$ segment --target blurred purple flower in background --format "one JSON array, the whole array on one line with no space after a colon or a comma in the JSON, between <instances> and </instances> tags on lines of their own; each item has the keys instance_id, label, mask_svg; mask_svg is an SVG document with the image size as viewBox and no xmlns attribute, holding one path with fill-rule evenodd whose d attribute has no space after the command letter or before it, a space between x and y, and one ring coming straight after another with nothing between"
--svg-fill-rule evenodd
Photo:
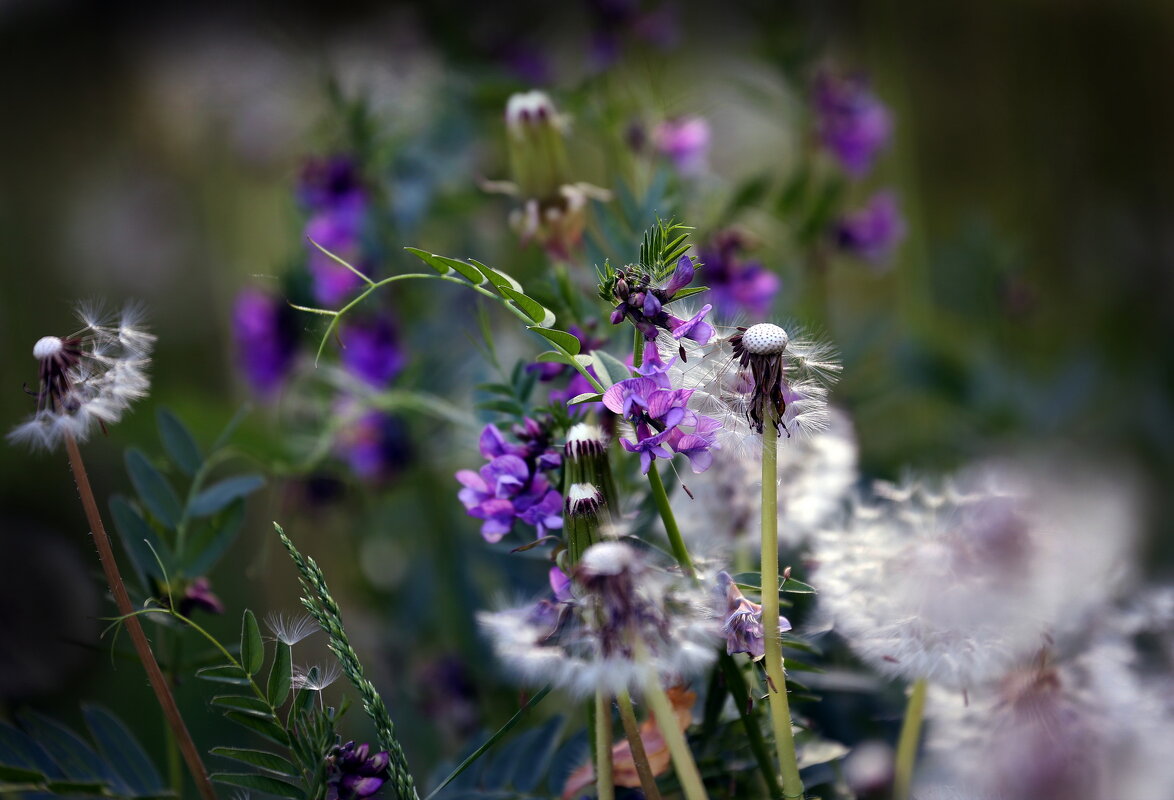
<instances>
[{"instance_id":1,"label":"blurred purple flower in background","mask_svg":"<svg viewBox=\"0 0 1174 800\"><path fill-rule=\"evenodd\" d=\"M222 601L212 592L210 582L207 577L198 577L188 583L178 603L178 612L182 615L190 618L192 612L197 609L210 613L219 614L223 613L225 609Z\"/></svg>"},{"instance_id":2,"label":"blurred purple flower in background","mask_svg":"<svg viewBox=\"0 0 1174 800\"><path fill-rule=\"evenodd\" d=\"M813 104L817 118L818 134L823 146L831 152L850 175L859 178L869 171L878 153L885 148L891 137L892 123L889 111L871 90L867 79L861 76L838 76L823 71L815 80Z\"/></svg>"},{"instance_id":3,"label":"blurred purple flower in background","mask_svg":"<svg viewBox=\"0 0 1174 800\"><path fill-rule=\"evenodd\" d=\"M769 315L772 303L781 285L779 277L765 268L760 261L742 261L739 254L746 246L745 236L735 230L719 231L701 251L700 260L704 267L703 278L710 291L707 297L712 303L719 319L728 321L744 315L752 321L761 321Z\"/></svg>"},{"instance_id":4,"label":"blurred purple flower in background","mask_svg":"<svg viewBox=\"0 0 1174 800\"><path fill-rule=\"evenodd\" d=\"M843 216L835 223L834 236L836 244L841 250L874 264L882 264L888 260L904 237L906 231L904 221L900 214L895 196L892 192L882 191L874 195L862 208Z\"/></svg>"},{"instance_id":5,"label":"blurred purple flower in background","mask_svg":"<svg viewBox=\"0 0 1174 800\"><path fill-rule=\"evenodd\" d=\"M711 133L708 121L700 116L686 116L663 121L652 131L652 139L658 151L672 161L679 172L686 175L695 175L705 171L707 167Z\"/></svg>"},{"instance_id":6,"label":"blurred purple flower in background","mask_svg":"<svg viewBox=\"0 0 1174 800\"><path fill-rule=\"evenodd\" d=\"M385 388L404 368L406 360L395 325L387 315L361 321L348 321L341 326L340 339L342 343L341 362L348 372L375 388Z\"/></svg>"},{"instance_id":7,"label":"blurred purple flower in background","mask_svg":"<svg viewBox=\"0 0 1174 800\"><path fill-rule=\"evenodd\" d=\"M595 70L605 70L621 57L625 38L630 38L660 50L669 50L676 46L682 38L676 5L664 1L651 8L645 8L641 0L587 0L587 8L593 19L595 29L590 39L590 57Z\"/></svg>"},{"instance_id":8,"label":"blurred purple flower in background","mask_svg":"<svg viewBox=\"0 0 1174 800\"><path fill-rule=\"evenodd\" d=\"M369 199L362 185L357 163L347 156L337 155L328 158L308 160L303 170L296 194L310 215L304 229L304 236L358 269L364 270L362 255L362 233ZM362 282L361 278L323 253L308 241L308 266L314 281L314 295L318 302L333 307L349 297Z\"/></svg>"},{"instance_id":9,"label":"blurred purple flower in background","mask_svg":"<svg viewBox=\"0 0 1174 800\"><path fill-rule=\"evenodd\" d=\"M296 313L280 299L256 288L247 288L238 293L233 312L233 328L239 363L249 383L256 392L264 397L272 395L281 384L294 362L298 341L298 326Z\"/></svg>"},{"instance_id":10,"label":"blurred purple flower in background","mask_svg":"<svg viewBox=\"0 0 1174 800\"><path fill-rule=\"evenodd\" d=\"M386 481L396 476L407 464L411 457L411 446L406 426L400 418L382 410L369 410L340 430L334 444L336 455L347 463L353 473L362 480L373 483Z\"/></svg>"}]
</instances>

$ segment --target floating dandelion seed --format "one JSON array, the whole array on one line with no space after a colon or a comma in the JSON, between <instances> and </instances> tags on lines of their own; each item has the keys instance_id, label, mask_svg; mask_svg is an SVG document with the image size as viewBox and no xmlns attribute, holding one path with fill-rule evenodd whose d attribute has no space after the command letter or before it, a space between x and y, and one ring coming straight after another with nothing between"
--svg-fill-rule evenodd
<instances>
[{"instance_id":1,"label":"floating dandelion seed","mask_svg":"<svg viewBox=\"0 0 1174 800\"><path fill-rule=\"evenodd\" d=\"M155 337L147 333L141 322L142 313L137 307L129 306L116 316L107 316L96 305L80 305L76 312L83 325L81 330L64 337L44 336L34 344L33 355L39 362L39 388L34 394L36 405L35 415L8 433L9 441L39 449L52 450L66 435L83 442L96 428L117 422L133 401L146 395L149 385L146 369Z\"/></svg>"},{"instance_id":2,"label":"floating dandelion seed","mask_svg":"<svg viewBox=\"0 0 1174 800\"><path fill-rule=\"evenodd\" d=\"M287 616L278 612L271 612L265 616L265 624L274 635L275 639L291 647L319 631L320 627L309 615Z\"/></svg>"},{"instance_id":3,"label":"floating dandelion seed","mask_svg":"<svg viewBox=\"0 0 1174 800\"><path fill-rule=\"evenodd\" d=\"M291 686L296 689L305 689L310 691L321 692L338 680L342 673L341 668L337 662L332 662L324 666L312 665L307 667L295 666L291 678Z\"/></svg>"}]
</instances>

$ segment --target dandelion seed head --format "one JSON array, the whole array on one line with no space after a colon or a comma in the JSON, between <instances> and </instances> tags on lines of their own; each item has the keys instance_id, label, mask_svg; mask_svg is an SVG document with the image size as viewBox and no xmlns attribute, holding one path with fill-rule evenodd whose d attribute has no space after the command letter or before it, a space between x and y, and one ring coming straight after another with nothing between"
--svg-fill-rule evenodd
<instances>
[{"instance_id":1,"label":"dandelion seed head","mask_svg":"<svg viewBox=\"0 0 1174 800\"><path fill-rule=\"evenodd\" d=\"M63 350L64 344L61 338L54 336L45 336L40 339L34 344L33 351L34 358L39 360L51 358L56 356Z\"/></svg>"},{"instance_id":2,"label":"dandelion seed head","mask_svg":"<svg viewBox=\"0 0 1174 800\"><path fill-rule=\"evenodd\" d=\"M946 488L915 482L878 487L874 498L860 499L840 523L816 536L814 556L822 612L858 655L882 673L911 679L920 678L963 690L994 679L1051 640L1079 635L1094 612L1119 590L1128 572L1137 523L1132 492L1068 461L1062 473L1054 465L990 462L960 473ZM1050 476L1064 474L1063 486Z\"/></svg>"},{"instance_id":3,"label":"dandelion seed head","mask_svg":"<svg viewBox=\"0 0 1174 800\"><path fill-rule=\"evenodd\" d=\"M1170 684L1150 679L1137 669L1138 651L1130 642L1112 636L1096 638L1081 651L1067 655L1046 651L1016 667L996 681L962 696L942 688L931 688L926 709L929 728L925 774L940 782L964 787L978 797L1006 800L1142 800L1162 795L1174 781L1174 766L1168 756L1168 745L1174 735L1174 717L1167 701Z\"/></svg>"},{"instance_id":4,"label":"dandelion seed head","mask_svg":"<svg viewBox=\"0 0 1174 800\"><path fill-rule=\"evenodd\" d=\"M600 691L639 691L649 678L687 678L711 663L721 638L709 593L649 562L646 555L624 543L611 541L593 545L583 554L565 599L546 599L527 605L478 614L478 621L499 659L526 684L550 682L580 697Z\"/></svg>"},{"instance_id":5,"label":"dandelion seed head","mask_svg":"<svg viewBox=\"0 0 1174 800\"><path fill-rule=\"evenodd\" d=\"M756 355L781 355L787 348L789 341L789 337L784 329L771 323L758 323L748 328L743 335L742 342L748 353Z\"/></svg>"},{"instance_id":6,"label":"dandelion seed head","mask_svg":"<svg viewBox=\"0 0 1174 800\"><path fill-rule=\"evenodd\" d=\"M65 337L51 335L38 338L33 347L33 356L39 363L39 381L34 414L8 434L9 441L38 449L52 449L67 435L83 442L95 426L116 423L132 401L145 395L149 386L146 370L154 337L129 323L111 326L95 304L78 306L77 314L84 326L82 330Z\"/></svg>"}]
</instances>

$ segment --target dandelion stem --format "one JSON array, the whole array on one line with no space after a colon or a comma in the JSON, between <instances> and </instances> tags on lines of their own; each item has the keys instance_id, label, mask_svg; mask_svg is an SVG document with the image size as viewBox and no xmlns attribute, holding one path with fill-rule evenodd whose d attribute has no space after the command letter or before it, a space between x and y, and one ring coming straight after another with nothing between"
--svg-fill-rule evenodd
<instances>
[{"instance_id":1,"label":"dandelion stem","mask_svg":"<svg viewBox=\"0 0 1174 800\"><path fill-rule=\"evenodd\" d=\"M911 795L911 788L926 698L927 682L924 678L920 678L913 684L900 734L896 756L894 781L893 800L907 800Z\"/></svg>"},{"instance_id":2,"label":"dandelion stem","mask_svg":"<svg viewBox=\"0 0 1174 800\"><path fill-rule=\"evenodd\" d=\"M628 741L645 800L661 800L661 796L645 750L630 695L628 691L624 690L617 695L621 721Z\"/></svg>"},{"instance_id":3,"label":"dandelion stem","mask_svg":"<svg viewBox=\"0 0 1174 800\"><path fill-rule=\"evenodd\" d=\"M595 697L595 712L594 716L597 793L599 800L614 800L615 795L613 775L612 748L612 721L609 697L605 691L598 690Z\"/></svg>"},{"instance_id":4,"label":"dandelion stem","mask_svg":"<svg viewBox=\"0 0 1174 800\"><path fill-rule=\"evenodd\" d=\"M197 748L184 722L163 674L151 650L150 645L132 605L116 563L110 541L101 518L82 458L75 439L67 434L64 439L79 496L97 548L101 564L119 612L123 617L136 651L146 671L148 679L201 796L206 800L216 800L217 796L202 762Z\"/></svg>"},{"instance_id":5,"label":"dandelion stem","mask_svg":"<svg viewBox=\"0 0 1174 800\"><path fill-rule=\"evenodd\" d=\"M782 793L767 744L762 734L759 722L752 711L744 673L732 656L722 652L719 656L719 664L725 675L727 686L733 698L744 727L749 745L767 785L770 798L779 798Z\"/></svg>"},{"instance_id":6,"label":"dandelion stem","mask_svg":"<svg viewBox=\"0 0 1174 800\"><path fill-rule=\"evenodd\" d=\"M653 464L649 469L648 478L651 488L653 497L665 527L672 551L683 571L690 578L696 578L695 570L671 508L668 497L657 467Z\"/></svg>"},{"instance_id":7,"label":"dandelion stem","mask_svg":"<svg viewBox=\"0 0 1174 800\"><path fill-rule=\"evenodd\" d=\"M778 569L777 459L778 432L773 411L764 422L762 438L761 570L762 604L762 620L765 643L764 665L769 679L768 697L784 793L786 798L801 798L804 791L797 764L786 685L778 623L779 610Z\"/></svg>"},{"instance_id":8,"label":"dandelion stem","mask_svg":"<svg viewBox=\"0 0 1174 800\"><path fill-rule=\"evenodd\" d=\"M676 774L686 800L709 800L698 769L683 733L677 725L676 716L667 695L661 686L657 675L653 672L649 677L645 685L645 694L670 753Z\"/></svg>"}]
</instances>

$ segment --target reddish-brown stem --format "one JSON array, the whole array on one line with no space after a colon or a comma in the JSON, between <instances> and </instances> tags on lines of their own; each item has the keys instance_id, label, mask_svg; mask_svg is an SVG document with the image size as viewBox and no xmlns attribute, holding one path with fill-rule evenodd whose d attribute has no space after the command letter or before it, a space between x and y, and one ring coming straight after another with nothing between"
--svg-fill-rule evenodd
<instances>
[{"instance_id":1,"label":"reddish-brown stem","mask_svg":"<svg viewBox=\"0 0 1174 800\"><path fill-rule=\"evenodd\" d=\"M110 541L103 524L77 443L72 436L66 435L65 443L78 492L98 551L100 561L117 607L145 670L150 683L203 800L218 800L198 750L187 729L163 674L155 659L144 631L137 616L132 616L135 612L118 569Z\"/></svg>"}]
</instances>

